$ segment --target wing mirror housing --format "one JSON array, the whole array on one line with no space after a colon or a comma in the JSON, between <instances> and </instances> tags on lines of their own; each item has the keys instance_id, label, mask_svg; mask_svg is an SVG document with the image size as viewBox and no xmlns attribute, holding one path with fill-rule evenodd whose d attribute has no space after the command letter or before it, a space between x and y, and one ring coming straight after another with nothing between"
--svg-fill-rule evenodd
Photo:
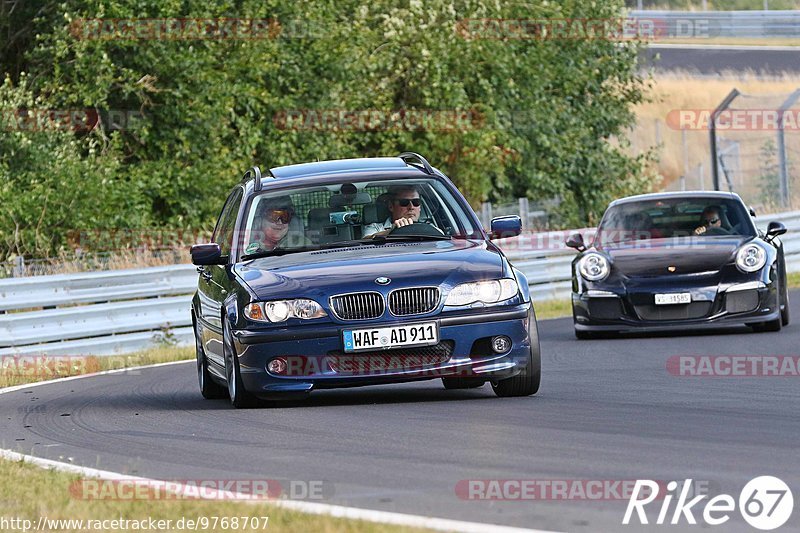
<instances>
[{"instance_id":1,"label":"wing mirror housing","mask_svg":"<svg viewBox=\"0 0 800 533\"><path fill-rule=\"evenodd\" d=\"M573 233L575 234L570 235L565 244L568 247L573 248L580 252L586 251L586 248L582 234L578 233Z\"/></svg>"},{"instance_id":2,"label":"wing mirror housing","mask_svg":"<svg viewBox=\"0 0 800 533\"><path fill-rule=\"evenodd\" d=\"M196 244L191 247L191 251L192 263L197 266L218 265L224 264L228 260L222 256L221 249L218 243L207 243L205 244Z\"/></svg>"},{"instance_id":3,"label":"wing mirror housing","mask_svg":"<svg viewBox=\"0 0 800 533\"><path fill-rule=\"evenodd\" d=\"M509 215L491 219L491 225L490 238L494 239L515 237L521 234L522 228L521 218L517 215Z\"/></svg>"},{"instance_id":4,"label":"wing mirror housing","mask_svg":"<svg viewBox=\"0 0 800 533\"><path fill-rule=\"evenodd\" d=\"M766 233L767 240L771 240L778 236L786 233L787 229L783 223L777 221L773 221L769 223Z\"/></svg>"}]
</instances>

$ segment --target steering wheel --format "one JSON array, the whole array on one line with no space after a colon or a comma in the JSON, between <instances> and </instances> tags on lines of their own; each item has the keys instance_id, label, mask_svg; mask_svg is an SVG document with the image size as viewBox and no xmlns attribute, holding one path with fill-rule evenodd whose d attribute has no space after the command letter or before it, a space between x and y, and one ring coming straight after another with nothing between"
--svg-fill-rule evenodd
<instances>
[{"instance_id":1,"label":"steering wheel","mask_svg":"<svg viewBox=\"0 0 800 533\"><path fill-rule=\"evenodd\" d=\"M731 235L730 231L724 228L720 227L710 227L701 235L714 236Z\"/></svg>"},{"instance_id":2,"label":"steering wheel","mask_svg":"<svg viewBox=\"0 0 800 533\"><path fill-rule=\"evenodd\" d=\"M417 222L412 224L391 229L385 236L413 236L420 235L424 236L441 237L446 235L437 227L427 223Z\"/></svg>"}]
</instances>

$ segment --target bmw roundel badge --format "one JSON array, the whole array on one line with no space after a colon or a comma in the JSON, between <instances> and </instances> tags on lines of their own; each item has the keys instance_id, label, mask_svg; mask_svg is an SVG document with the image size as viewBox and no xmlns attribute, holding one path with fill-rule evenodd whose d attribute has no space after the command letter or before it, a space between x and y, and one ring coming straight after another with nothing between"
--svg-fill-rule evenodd
<instances>
[{"instance_id":1,"label":"bmw roundel badge","mask_svg":"<svg viewBox=\"0 0 800 533\"><path fill-rule=\"evenodd\" d=\"M387 277L379 277L375 279L375 282L380 285L388 285L391 281L391 279Z\"/></svg>"}]
</instances>

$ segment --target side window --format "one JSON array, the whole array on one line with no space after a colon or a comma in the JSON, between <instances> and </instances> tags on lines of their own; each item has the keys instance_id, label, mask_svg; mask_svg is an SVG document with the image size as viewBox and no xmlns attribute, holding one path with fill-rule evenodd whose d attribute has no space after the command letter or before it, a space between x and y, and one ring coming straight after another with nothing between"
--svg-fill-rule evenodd
<instances>
[{"instance_id":1,"label":"side window","mask_svg":"<svg viewBox=\"0 0 800 533\"><path fill-rule=\"evenodd\" d=\"M223 255L228 257L231 253L233 236L237 217L243 194L241 189L237 188L228 199L224 207L214 232L213 241L219 244Z\"/></svg>"}]
</instances>

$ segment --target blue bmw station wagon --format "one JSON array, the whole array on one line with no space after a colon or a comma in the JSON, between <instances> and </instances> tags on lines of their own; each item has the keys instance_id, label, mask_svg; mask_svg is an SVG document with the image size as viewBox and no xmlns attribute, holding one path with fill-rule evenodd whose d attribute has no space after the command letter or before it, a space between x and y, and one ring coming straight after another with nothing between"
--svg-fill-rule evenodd
<instances>
[{"instance_id":1,"label":"blue bmw station wagon","mask_svg":"<svg viewBox=\"0 0 800 533\"><path fill-rule=\"evenodd\" d=\"M250 169L228 195L210 243L192 246L192 259L200 274L191 309L196 341L197 369L201 394L207 398L229 397L235 407L257 405L259 401L304 395L315 389L333 388L441 379L446 389L476 388L488 382L500 397L533 395L540 385L540 351L536 320L526 277L512 265L491 239L517 236L522 229L519 216L493 218L489 235L453 183L417 153L403 153L398 156L317 162L275 168L262 173L257 166Z\"/></svg>"}]
</instances>

